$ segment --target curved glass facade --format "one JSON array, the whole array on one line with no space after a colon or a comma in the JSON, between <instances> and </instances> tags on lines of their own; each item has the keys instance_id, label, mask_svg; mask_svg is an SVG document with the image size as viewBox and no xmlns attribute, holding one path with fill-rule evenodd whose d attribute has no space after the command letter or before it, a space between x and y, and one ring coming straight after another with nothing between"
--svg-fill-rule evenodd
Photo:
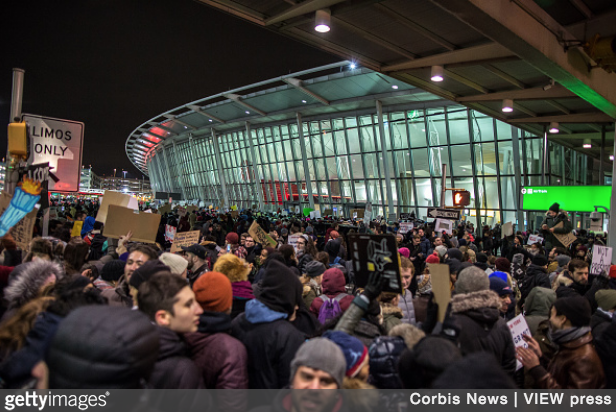
<instances>
[{"instance_id":1,"label":"curved glass facade","mask_svg":"<svg viewBox=\"0 0 616 412\"><path fill-rule=\"evenodd\" d=\"M385 156L383 160L376 105L373 113L342 113L302 119L300 132L297 121L290 120L276 124L253 126L248 137L246 128L192 137L185 135L161 143L147 155L146 162L154 191L182 193L185 199L201 199L207 204L221 205L225 198L229 203L223 206L237 205L240 209L257 205L264 210L290 209L308 207L311 192L315 209L323 211L330 208L337 215L349 216L352 210L371 202L376 214L387 214L387 193L384 160L388 162L394 209L396 213L415 212L418 217L426 216L428 207L441 206L441 165L447 165L447 187L470 190L472 203L463 213L467 216L480 216L481 223L492 224L517 220L519 186L541 184L544 147L543 137L534 135L467 108L443 102L441 107L416 109L417 104L404 107L384 108ZM546 184L591 184L593 179L592 158L548 141L549 156L546 171ZM452 205L451 195L448 191L445 204Z\"/></svg>"}]
</instances>

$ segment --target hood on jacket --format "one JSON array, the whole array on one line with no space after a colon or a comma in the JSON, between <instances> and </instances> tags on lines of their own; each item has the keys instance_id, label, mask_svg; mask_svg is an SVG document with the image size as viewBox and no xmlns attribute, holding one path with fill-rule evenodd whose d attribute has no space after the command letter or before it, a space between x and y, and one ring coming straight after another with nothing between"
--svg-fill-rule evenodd
<instances>
[{"instance_id":1,"label":"hood on jacket","mask_svg":"<svg viewBox=\"0 0 616 412\"><path fill-rule=\"evenodd\" d=\"M525 316L536 316L549 317L552 304L553 304L556 299L556 292L550 289L542 287L534 287L531 291L526 299L524 304Z\"/></svg>"},{"instance_id":2,"label":"hood on jacket","mask_svg":"<svg viewBox=\"0 0 616 412\"><path fill-rule=\"evenodd\" d=\"M538 274L547 274L547 269L542 266L539 266L531 263L527 268L526 271L526 275L529 276L534 276Z\"/></svg>"},{"instance_id":3,"label":"hood on jacket","mask_svg":"<svg viewBox=\"0 0 616 412\"><path fill-rule=\"evenodd\" d=\"M346 283L345 278L343 273L340 269L336 268L331 268L327 270L323 273L322 289L323 293L327 295L337 295L340 293L346 293L345 287Z\"/></svg>"},{"instance_id":4,"label":"hood on jacket","mask_svg":"<svg viewBox=\"0 0 616 412\"><path fill-rule=\"evenodd\" d=\"M231 316L225 313L219 312L214 312L204 311L200 316L199 321L198 332L202 333L206 333L210 334L229 331L231 328Z\"/></svg>"},{"instance_id":5,"label":"hood on jacket","mask_svg":"<svg viewBox=\"0 0 616 412\"><path fill-rule=\"evenodd\" d=\"M84 221L80 235L83 237L89 232L93 229L95 221L95 217L88 216Z\"/></svg>"},{"instance_id":6,"label":"hood on jacket","mask_svg":"<svg viewBox=\"0 0 616 412\"><path fill-rule=\"evenodd\" d=\"M4 296L8 303L10 308L17 308L36 297L43 286L54 281L61 280L64 276L64 271L58 263L47 261L37 260L19 265L11 272L12 278L4 291ZM55 280L51 276L55 274Z\"/></svg>"},{"instance_id":7,"label":"hood on jacket","mask_svg":"<svg viewBox=\"0 0 616 412\"><path fill-rule=\"evenodd\" d=\"M410 324L402 323L394 327L389 331L388 335L393 337L397 336L403 339L405 344L408 349L412 350L415 345L426 336L424 332L420 329Z\"/></svg>"},{"instance_id":8,"label":"hood on jacket","mask_svg":"<svg viewBox=\"0 0 616 412\"><path fill-rule=\"evenodd\" d=\"M291 316L295 311L295 306L302 306L302 285L298 277L285 265L281 262L272 259L267 265L261 284L262 288L258 298L258 300L274 311Z\"/></svg>"},{"instance_id":9,"label":"hood on jacket","mask_svg":"<svg viewBox=\"0 0 616 412\"><path fill-rule=\"evenodd\" d=\"M246 302L245 313L245 317L247 321L254 324L261 323L269 323L281 319L285 319L289 316L285 313L277 312L271 309L263 303L258 300L254 299Z\"/></svg>"},{"instance_id":10,"label":"hood on jacket","mask_svg":"<svg viewBox=\"0 0 616 412\"><path fill-rule=\"evenodd\" d=\"M482 290L480 291L454 295L452 302L452 312L455 313L466 312L486 308L495 308L498 310L501 306L501 301L498 295L491 290Z\"/></svg>"}]
</instances>

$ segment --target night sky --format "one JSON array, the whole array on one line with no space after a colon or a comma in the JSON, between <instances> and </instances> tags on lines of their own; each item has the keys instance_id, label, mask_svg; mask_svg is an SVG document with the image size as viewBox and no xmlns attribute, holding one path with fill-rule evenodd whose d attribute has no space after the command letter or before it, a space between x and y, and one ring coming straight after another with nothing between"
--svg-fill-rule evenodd
<instances>
[{"instance_id":1,"label":"night sky","mask_svg":"<svg viewBox=\"0 0 616 412\"><path fill-rule=\"evenodd\" d=\"M129 177L142 177L125 155L124 144L129 133L142 123L165 111L194 100L259 81L341 60L337 57L291 40L192 0L11 0L2 2L2 21L0 34L3 44L0 60L0 117L8 122L11 97L12 67L25 69L23 112L85 122L83 164L99 175L113 174L113 168L129 170ZM6 154L6 127L2 127L0 138L1 158Z\"/></svg>"}]
</instances>

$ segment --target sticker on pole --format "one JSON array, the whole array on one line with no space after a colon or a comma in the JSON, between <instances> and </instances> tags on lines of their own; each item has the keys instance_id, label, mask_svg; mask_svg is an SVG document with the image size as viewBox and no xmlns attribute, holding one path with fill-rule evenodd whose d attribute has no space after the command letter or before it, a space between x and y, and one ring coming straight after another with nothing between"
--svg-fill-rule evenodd
<instances>
[{"instance_id":1,"label":"sticker on pole","mask_svg":"<svg viewBox=\"0 0 616 412\"><path fill-rule=\"evenodd\" d=\"M57 177L58 181L51 180L48 187L49 191L75 192L79 190L82 156L84 129L84 123L75 121L52 118L34 115L24 114L21 118L26 122L30 146L28 162L29 165L45 163L49 163L50 171Z\"/></svg>"}]
</instances>

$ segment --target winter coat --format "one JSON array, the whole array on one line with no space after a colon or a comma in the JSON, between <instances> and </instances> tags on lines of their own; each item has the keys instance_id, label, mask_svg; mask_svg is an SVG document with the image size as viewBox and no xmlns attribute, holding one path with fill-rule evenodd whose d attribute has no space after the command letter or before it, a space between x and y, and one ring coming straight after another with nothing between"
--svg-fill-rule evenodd
<instances>
[{"instance_id":1,"label":"winter coat","mask_svg":"<svg viewBox=\"0 0 616 412\"><path fill-rule=\"evenodd\" d=\"M4 290L4 298L8 304L9 311L19 308L28 302L37 297L41 289L48 281L48 276L40 274L50 272L56 275L56 280L61 280L64 276L64 271L61 266L53 262L43 261L32 261L16 266L11 273L9 277L9 284Z\"/></svg>"},{"instance_id":2,"label":"winter coat","mask_svg":"<svg viewBox=\"0 0 616 412\"><path fill-rule=\"evenodd\" d=\"M267 404L254 409L250 412L290 412L292 409L292 392L289 388L285 390L277 391L273 400L271 400L271 404ZM323 411L326 412L346 412L357 411L360 409L349 407L349 403L344 392L348 393L348 391L337 391L335 395L338 399L333 408L329 411ZM365 408L364 411L368 411L372 408ZM358 396L362 391L356 391Z\"/></svg>"},{"instance_id":3,"label":"winter coat","mask_svg":"<svg viewBox=\"0 0 616 412\"><path fill-rule=\"evenodd\" d=\"M454 319L445 320L445 324L453 320L459 329L459 335L458 339L462 354L465 355L476 352L485 351L492 353L510 376L514 375L516 368L516 353L511 334L505 320L500 317L500 299L496 293L490 290L486 290L471 293L455 295L452 300L450 316Z\"/></svg>"},{"instance_id":4,"label":"winter coat","mask_svg":"<svg viewBox=\"0 0 616 412\"><path fill-rule=\"evenodd\" d=\"M606 377L606 389L616 389L616 351L614 351L614 347L616 347L616 323L613 322L604 332L601 337L595 340L595 345L596 351L602 362Z\"/></svg>"},{"instance_id":5,"label":"winter coat","mask_svg":"<svg viewBox=\"0 0 616 412\"><path fill-rule=\"evenodd\" d=\"M571 222L568 218L565 213L560 213L553 217L546 215L543 221L540 226L541 227L545 224L548 228L552 228L562 222L563 223L562 227L554 229L554 233L548 230L542 230L543 236L545 240L545 249L550 250L555 247L564 247L564 245L556 238L555 234L567 234L571 232L573 228Z\"/></svg>"},{"instance_id":6,"label":"winter coat","mask_svg":"<svg viewBox=\"0 0 616 412\"><path fill-rule=\"evenodd\" d=\"M577 294L581 296L585 296L592 286L590 284L584 285L578 283L574 281L570 274L568 270L564 270L556 279L552 288L557 292L557 296L568 296L573 294ZM565 290L568 288L570 290Z\"/></svg>"},{"instance_id":7,"label":"winter coat","mask_svg":"<svg viewBox=\"0 0 616 412\"><path fill-rule=\"evenodd\" d=\"M231 317L225 313L205 312L200 317L198 332L185 334L185 339L190 352L190 356L201 372L206 388L213 389L248 389L247 353L246 349L242 343L228 334L231 328ZM232 404L225 405L224 410L241 410L242 405Z\"/></svg>"},{"instance_id":8,"label":"winter coat","mask_svg":"<svg viewBox=\"0 0 616 412\"><path fill-rule=\"evenodd\" d=\"M332 271L324 275L322 285L321 284L322 291L328 298L332 299L341 294L345 294L346 296L342 298L339 302L340 307L343 312L347 310L354 298L352 295L346 293L346 284L344 276L342 272ZM310 307L310 310L314 315L318 317L321 306L324 303L322 298L316 297L313 301Z\"/></svg>"},{"instance_id":9,"label":"winter coat","mask_svg":"<svg viewBox=\"0 0 616 412\"><path fill-rule=\"evenodd\" d=\"M605 377L602 364L592 344L593 339L591 333L587 333L579 338L573 340L559 345L559 350L549 364L547 370L541 365L533 368L529 372L535 381L535 387L538 389L602 389L605 385Z\"/></svg>"},{"instance_id":10,"label":"winter coat","mask_svg":"<svg viewBox=\"0 0 616 412\"><path fill-rule=\"evenodd\" d=\"M303 291L302 296L305 304L307 308L310 308L312 303L316 297L322 295L321 287L312 280L308 281L310 282L303 286Z\"/></svg>"},{"instance_id":11,"label":"winter coat","mask_svg":"<svg viewBox=\"0 0 616 412\"><path fill-rule=\"evenodd\" d=\"M206 263L201 266L193 271L189 272L188 277L190 287L192 288L194 284L198 278L209 270L208 268L208 264Z\"/></svg>"},{"instance_id":12,"label":"winter coat","mask_svg":"<svg viewBox=\"0 0 616 412\"><path fill-rule=\"evenodd\" d=\"M201 374L198 368L192 360L188 357L189 353L183 341L177 333L167 328L158 326L159 338L159 354L152 373L148 381L150 385L153 389L201 389L205 388Z\"/></svg>"},{"instance_id":13,"label":"winter coat","mask_svg":"<svg viewBox=\"0 0 616 412\"><path fill-rule=\"evenodd\" d=\"M383 319L383 327L387 333L394 327L402 323L403 313L401 309L397 306L394 306L390 304L382 304L381 307Z\"/></svg>"},{"instance_id":14,"label":"winter coat","mask_svg":"<svg viewBox=\"0 0 616 412\"><path fill-rule=\"evenodd\" d=\"M124 280L122 277L115 289L108 289L101 291L101 296L107 298L109 305L114 306L123 306L131 308L133 307L133 300L130 294L129 289L129 285Z\"/></svg>"},{"instance_id":15,"label":"winter coat","mask_svg":"<svg viewBox=\"0 0 616 412\"><path fill-rule=\"evenodd\" d=\"M536 335L539 324L543 321L549 319L551 307L556 299L556 293L551 289L543 287L537 287L532 290L527 297L524 309L524 316L532 336Z\"/></svg>"},{"instance_id":16,"label":"winter coat","mask_svg":"<svg viewBox=\"0 0 616 412\"><path fill-rule=\"evenodd\" d=\"M533 288L538 287L550 288L550 281L545 268L532 264L527 268L525 277L519 282L519 286L521 297L518 304L521 308L523 306L527 297L530 293Z\"/></svg>"},{"instance_id":17,"label":"winter coat","mask_svg":"<svg viewBox=\"0 0 616 412\"><path fill-rule=\"evenodd\" d=\"M314 260L313 256L307 253L303 253L298 259L298 262L297 267L300 273L301 274L305 274L305 268L306 266L309 262Z\"/></svg>"},{"instance_id":18,"label":"winter coat","mask_svg":"<svg viewBox=\"0 0 616 412\"><path fill-rule=\"evenodd\" d=\"M398 306L401 309L403 316L401 320L404 323L412 324L416 324L417 322L414 304L414 300L412 294L408 289L404 289L402 295L400 295L400 300Z\"/></svg>"},{"instance_id":19,"label":"winter coat","mask_svg":"<svg viewBox=\"0 0 616 412\"><path fill-rule=\"evenodd\" d=\"M368 382L380 389L402 389L402 385L397 371L397 367L400 356L406 347L403 339L398 336L380 336L373 341L369 348L370 377Z\"/></svg>"},{"instance_id":20,"label":"winter coat","mask_svg":"<svg viewBox=\"0 0 616 412\"><path fill-rule=\"evenodd\" d=\"M595 340L600 339L603 334L613 321L612 317L605 312L600 308L591 316L591 323L592 335Z\"/></svg>"},{"instance_id":21,"label":"winter coat","mask_svg":"<svg viewBox=\"0 0 616 412\"><path fill-rule=\"evenodd\" d=\"M280 389L288 385L290 377L290 366L296 352L305 340L305 336L286 319L287 315L273 311L257 300L251 300L246 306L246 311L232 321L232 335L242 342L247 349L248 357L248 365L249 387L253 389Z\"/></svg>"}]
</instances>

